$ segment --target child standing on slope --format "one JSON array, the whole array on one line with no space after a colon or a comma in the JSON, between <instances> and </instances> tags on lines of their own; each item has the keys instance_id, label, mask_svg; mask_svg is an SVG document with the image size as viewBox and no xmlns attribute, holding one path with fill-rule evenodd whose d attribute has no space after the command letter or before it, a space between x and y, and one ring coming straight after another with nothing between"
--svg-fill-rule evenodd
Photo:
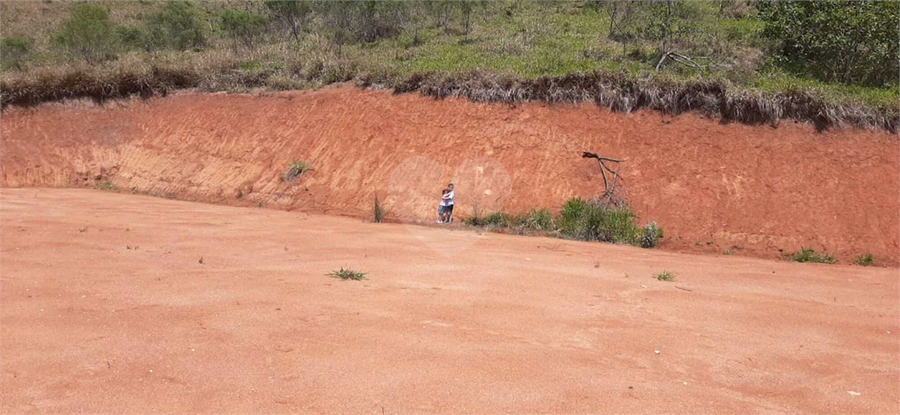
<instances>
[{"instance_id":1,"label":"child standing on slope","mask_svg":"<svg viewBox=\"0 0 900 415\"><path fill-rule=\"evenodd\" d=\"M442 198L440 202L439 201L438 212L438 218L437 223L443 223L443 219L445 211L444 201L444 197L449 193L449 189L446 188L442 190Z\"/></svg>"},{"instance_id":2,"label":"child standing on slope","mask_svg":"<svg viewBox=\"0 0 900 415\"><path fill-rule=\"evenodd\" d=\"M439 218L438 223L452 223L452 213L455 201L454 185L450 183L447 188L442 191L442 197L439 210Z\"/></svg>"}]
</instances>

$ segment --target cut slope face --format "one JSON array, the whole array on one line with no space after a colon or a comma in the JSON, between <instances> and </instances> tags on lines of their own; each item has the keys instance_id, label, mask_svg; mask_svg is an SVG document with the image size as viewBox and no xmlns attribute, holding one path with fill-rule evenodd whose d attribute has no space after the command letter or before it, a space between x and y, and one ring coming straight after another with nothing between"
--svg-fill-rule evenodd
<instances>
[{"instance_id":1,"label":"cut slope face","mask_svg":"<svg viewBox=\"0 0 900 415\"><path fill-rule=\"evenodd\" d=\"M852 130L817 133L808 125L784 124L777 128L722 124L690 115L669 118L655 113L617 114L589 105L493 105L349 88L257 96L184 94L145 101L128 101L100 107L82 104L48 105L29 110L4 110L2 128L2 185L8 187L39 186L97 186L106 181L123 190L218 203L256 205L344 215L369 216L376 193L385 202L390 218L421 221L433 219L442 187L452 180L457 183L457 216L470 215L476 202L482 211L520 212L539 207L555 208L571 196L591 197L603 186L597 162L579 158L582 150L627 160L622 169L628 201L644 221L656 221L667 231L662 248L722 253L726 250L770 257L806 246L833 252L845 263L860 253L873 252L877 263L897 264L898 253L900 154L897 138L886 133ZM282 178L293 160L306 160L314 169L289 182Z\"/></svg>"}]
</instances>

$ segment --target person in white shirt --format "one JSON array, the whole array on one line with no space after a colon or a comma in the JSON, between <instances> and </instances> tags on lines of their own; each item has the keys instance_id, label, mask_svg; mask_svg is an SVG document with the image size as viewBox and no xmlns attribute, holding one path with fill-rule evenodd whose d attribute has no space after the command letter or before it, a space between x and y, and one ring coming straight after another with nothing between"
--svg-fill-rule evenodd
<instances>
[{"instance_id":1,"label":"person in white shirt","mask_svg":"<svg viewBox=\"0 0 900 415\"><path fill-rule=\"evenodd\" d=\"M442 191L442 197L439 209L439 218L438 223L452 223L452 213L455 201L454 185L450 183L447 188Z\"/></svg>"}]
</instances>

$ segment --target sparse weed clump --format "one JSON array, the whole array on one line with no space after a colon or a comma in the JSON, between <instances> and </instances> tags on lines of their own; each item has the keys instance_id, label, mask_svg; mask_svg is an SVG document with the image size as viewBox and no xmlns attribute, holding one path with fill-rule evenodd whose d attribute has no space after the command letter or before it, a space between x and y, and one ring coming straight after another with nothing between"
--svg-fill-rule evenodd
<instances>
[{"instance_id":1,"label":"sparse weed clump","mask_svg":"<svg viewBox=\"0 0 900 415\"><path fill-rule=\"evenodd\" d=\"M514 218L507 214L500 212L493 212L484 217L481 222L481 226L497 228L507 228L511 226L514 222L513 220Z\"/></svg>"},{"instance_id":2,"label":"sparse weed clump","mask_svg":"<svg viewBox=\"0 0 900 415\"><path fill-rule=\"evenodd\" d=\"M516 218L516 221L522 228L537 231L551 231L554 226L554 219L552 213L545 209L536 210L534 209L521 216Z\"/></svg>"},{"instance_id":3,"label":"sparse weed clump","mask_svg":"<svg viewBox=\"0 0 900 415\"><path fill-rule=\"evenodd\" d=\"M807 263L805 262L834 264L838 261L833 256L827 253L820 253L811 248L801 247L800 251L790 255L788 255L788 258L796 262Z\"/></svg>"},{"instance_id":4,"label":"sparse weed clump","mask_svg":"<svg viewBox=\"0 0 900 415\"><path fill-rule=\"evenodd\" d=\"M291 170L296 171L300 173L302 173L308 170L309 170L309 164L306 162L301 160L297 160L291 163Z\"/></svg>"},{"instance_id":5,"label":"sparse weed clump","mask_svg":"<svg viewBox=\"0 0 900 415\"><path fill-rule=\"evenodd\" d=\"M480 211L476 202L473 207L473 215L469 217L463 218L463 223L470 226L482 226L482 219L480 216Z\"/></svg>"},{"instance_id":6,"label":"sparse weed clump","mask_svg":"<svg viewBox=\"0 0 900 415\"><path fill-rule=\"evenodd\" d=\"M874 260L873 254L869 253L865 254L861 254L856 256L854 260L854 263L861 266L869 266L873 264Z\"/></svg>"},{"instance_id":7,"label":"sparse weed clump","mask_svg":"<svg viewBox=\"0 0 900 415\"><path fill-rule=\"evenodd\" d=\"M312 170L310 166L306 161L300 160L294 160L291 164L287 172L281 176L283 180L289 182L293 181L298 178L304 173L308 171Z\"/></svg>"},{"instance_id":8,"label":"sparse weed clump","mask_svg":"<svg viewBox=\"0 0 900 415\"><path fill-rule=\"evenodd\" d=\"M333 271L327 275L333 278L338 278L345 281L348 280L354 280L356 281L365 279L365 273L348 269L344 269L342 266L339 270Z\"/></svg>"},{"instance_id":9,"label":"sparse weed clump","mask_svg":"<svg viewBox=\"0 0 900 415\"><path fill-rule=\"evenodd\" d=\"M100 183L98 187L101 190L115 190L117 189L115 185L111 182L109 181L105 181L101 183Z\"/></svg>"},{"instance_id":10,"label":"sparse weed clump","mask_svg":"<svg viewBox=\"0 0 900 415\"><path fill-rule=\"evenodd\" d=\"M664 271L662 272L657 274L653 277L660 281L665 281L667 282L674 281L675 277L676 276L672 273L668 271Z\"/></svg>"}]
</instances>

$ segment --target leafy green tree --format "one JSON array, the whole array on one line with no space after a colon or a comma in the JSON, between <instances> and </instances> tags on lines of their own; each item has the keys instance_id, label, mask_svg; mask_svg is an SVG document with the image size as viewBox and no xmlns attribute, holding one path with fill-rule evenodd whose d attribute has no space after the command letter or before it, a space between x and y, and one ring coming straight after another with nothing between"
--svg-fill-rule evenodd
<instances>
[{"instance_id":1,"label":"leafy green tree","mask_svg":"<svg viewBox=\"0 0 900 415\"><path fill-rule=\"evenodd\" d=\"M269 12L272 19L287 27L294 39L298 40L301 32L307 23L312 11L311 2L303 1L289 1L269 0L264 3Z\"/></svg>"},{"instance_id":2,"label":"leafy green tree","mask_svg":"<svg viewBox=\"0 0 900 415\"><path fill-rule=\"evenodd\" d=\"M874 86L881 86L897 80L900 75L898 56L898 34L900 30L900 4L894 1L784 1L780 2L761 2L756 5L760 17L766 24L762 35L776 42L777 63L785 67L823 80Z\"/></svg>"},{"instance_id":3,"label":"leafy green tree","mask_svg":"<svg viewBox=\"0 0 900 415\"><path fill-rule=\"evenodd\" d=\"M357 27L356 34L357 38L366 42L373 42L379 39L392 37L399 34L407 9L405 3L388 1L367 0L365 1L355 2L357 11Z\"/></svg>"},{"instance_id":4,"label":"leafy green tree","mask_svg":"<svg viewBox=\"0 0 900 415\"><path fill-rule=\"evenodd\" d=\"M609 23L608 34L609 38L622 44L623 52L623 56L627 51L627 44L636 41L640 35L640 27L643 12L642 5L642 1L622 0L621 1L599 2L591 2L591 7L601 8L605 10L609 17Z\"/></svg>"},{"instance_id":5,"label":"leafy green tree","mask_svg":"<svg viewBox=\"0 0 900 415\"><path fill-rule=\"evenodd\" d=\"M378 1L371 0L367 1L327 1L319 3L319 12L323 17L327 32L333 41L339 38L344 41L339 46L349 41L368 42L373 42L379 39L393 37L399 33L406 10L405 4L398 2Z\"/></svg>"},{"instance_id":6,"label":"leafy green tree","mask_svg":"<svg viewBox=\"0 0 900 415\"><path fill-rule=\"evenodd\" d=\"M444 28L448 26L448 23L453 13L456 1L440 0L436 0L430 1L417 2L421 5L424 6L425 12L433 18L435 27Z\"/></svg>"},{"instance_id":7,"label":"leafy green tree","mask_svg":"<svg viewBox=\"0 0 900 415\"><path fill-rule=\"evenodd\" d=\"M419 34L419 29L424 18L426 10L426 6L425 2L414 2L410 2L408 17L408 22L413 25L414 34L413 35L413 45L419 45L420 41Z\"/></svg>"},{"instance_id":8,"label":"leafy green tree","mask_svg":"<svg viewBox=\"0 0 900 415\"><path fill-rule=\"evenodd\" d=\"M31 43L27 38L21 37L3 37L0 41L0 62L2 62L4 67L12 67L17 69L21 69L21 62L31 49Z\"/></svg>"},{"instance_id":9,"label":"leafy green tree","mask_svg":"<svg viewBox=\"0 0 900 415\"><path fill-rule=\"evenodd\" d=\"M188 49L202 47L205 43L205 37L202 24L193 5L184 1L170 1L159 11L150 16L149 23L150 44L152 48L158 49L165 48L171 48L184 51Z\"/></svg>"},{"instance_id":10,"label":"leafy green tree","mask_svg":"<svg viewBox=\"0 0 900 415\"><path fill-rule=\"evenodd\" d=\"M645 11L641 17L644 23L638 30L642 38L660 42L660 53L664 55L672 51L676 42L685 35L697 32L699 28L698 21L702 14L697 6L697 2L666 0L667 1L644 2L643 7Z\"/></svg>"},{"instance_id":11,"label":"leafy green tree","mask_svg":"<svg viewBox=\"0 0 900 415\"><path fill-rule=\"evenodd\" d=\"M483 0L463 0L456 2L464 18L464 26L465 40L468 41L468 37L470 32L472 15L478 9L482 9L486 6L486 2Z\"/></svg>"},{"instance_id":12,"label":"leafy green tree","mask_svg":"<svg viewBox=\"0 0 900 415\"><path fill-rule=\"evenodd\" d=\"M343 46L351 41L351 29L353 25L352 4L343 2L319 2L317 5L317 11L322 17L324 25L325 33L329 40L338 47L338 55L342 56Z\"/></svg>"},{"instance_id":13,"label":"leafy green tree","mask_svg":"<svg viewBox=\"0 0 900 415\"><path fill-rule=\"evenodd\" d=\"M236 45L240 44L251 50L260 39L265 33L267 21L265 16L254 14L248 12L236 10L225 10L221 15L221 24L224 31L232 40Z\"/></svg>"},{"instance_id":14,"label":"leafy green tree","mask_svg":"<svg viewBox=\"0 0 900 415\"><path fill-rule=\"evenodd\" d=\"M92 65L102 60L115 57L116 42L114 26L110 19L107 9L98 5L86 3L76 5L72 10L71 16L62 23L62 27L52 38L54 43L65 48L71 52L78 55Z\"/></svg>"}]
</instances>

